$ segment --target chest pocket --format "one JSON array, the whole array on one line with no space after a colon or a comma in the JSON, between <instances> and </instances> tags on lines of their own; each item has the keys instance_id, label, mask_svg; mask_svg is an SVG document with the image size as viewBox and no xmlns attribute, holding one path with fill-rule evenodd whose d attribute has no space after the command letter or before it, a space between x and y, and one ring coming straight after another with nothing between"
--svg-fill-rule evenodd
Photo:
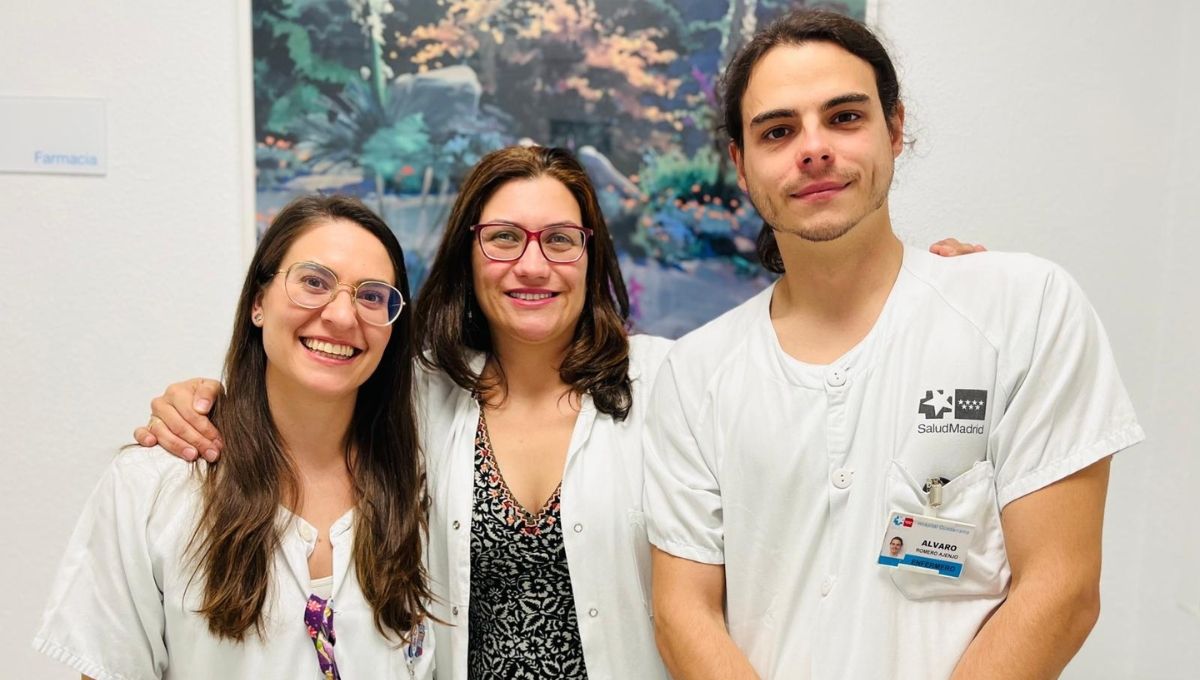
<instances>
[{"instance_id":1,"label":"chest pocket","mask_svg":"<svg viewBox=\"0 0 1200 680\"><path fill-rule=\"evenodd\" d=\"M962 574L958 579L898 569L889 569L893 584L908 600L925 600L943 598L998 596L1006 590L1010 579L1010 573L1001 526L994 479L994 466L990 460L980 460L943 486L942 503L935 511L926 506L927 496L920 481L898 460L893 460L887 477L885 518L893 511L911 514L933 515L950 520L972 524L975 528L967 551Z\"/></svg>"}]
</instances>

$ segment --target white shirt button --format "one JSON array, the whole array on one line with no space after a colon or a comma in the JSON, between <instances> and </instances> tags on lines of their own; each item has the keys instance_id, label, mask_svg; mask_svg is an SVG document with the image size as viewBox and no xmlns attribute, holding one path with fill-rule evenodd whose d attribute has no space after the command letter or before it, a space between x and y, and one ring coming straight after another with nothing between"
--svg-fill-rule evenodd
<instances>
[{"instance_id":1,"label":"white shirt button","mask_svg":"<svg viewBox=\"0 0 1200 680\"><path fill-rule=\"evenodd\" d=\"M452 528L457 531L460 527L460 523L457 519L452 522Z\"/></svg>"},{"instance_id":2,"label":"white shirt button","mask_svg":"<svg viewBox=\"0 0 1200 680\"><path fill-rule=\"evenodd\" d=\"M573 528L576 533L581 533L583 530L583 526L581 523L578 523L574 524Z\"/></svg>"},{"instance_id":3,"label":"white shirt button","mask_svg":"<svg viewBox=\"0 0 1200 680\"><path fill-rule=\"evenodd\" d=\"M833 387L840 387L846 384L847 378L846 372L844 369L836 368L828 371L826 375L827 384Z\"/></svg>"},{"instance_id":4,"label":"white shirt button","mask_svg":"<svg viewBox=\"0 0 1200 680\"><path fill-rule=\"evenodd\" d=\"M833 486L839 489L845 489L852 485L853 480L854 470L847 468L838 468L831 473L831 479Z\"/></svg>"},{"instance_id":5,"label":"white shirt button","mask_svg":"<svg viewBox=\"0 0 1200 680\"><path fill-rule=\"evenodd\" d=\"M316 536L316 531L311 525L303 524L299 525L298 532L302 539L307 542L315 540Z\"/></svg>"},{"instance_id":6,"label":"white shirt button","mask_svg":"<svg viewBox=\"0 0 1200 680\"><path fill-rule=\"evenodd\" d=\"M821 594L824 598L824 596L828 596L834 587L835 579L833 576L826 576L821 585Z\"/></svg>"},{"instance_id":7,"label":"white shirt button","mask_svg":"<svg viewBox=\"0 0 1200 680\"><path fill-rule=\"evenodd\" d=\"M595 608L591 608L588 613L590 617L594 618L598 616L598 610Z\"/></svg>"}]
</instances>

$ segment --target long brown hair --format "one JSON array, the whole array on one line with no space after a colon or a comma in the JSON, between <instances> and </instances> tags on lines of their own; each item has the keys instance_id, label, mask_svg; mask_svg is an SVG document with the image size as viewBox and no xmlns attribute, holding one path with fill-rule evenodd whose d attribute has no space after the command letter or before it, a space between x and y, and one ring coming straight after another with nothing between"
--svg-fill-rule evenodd
<instances>
[{"instance_id":1,"label":"long brown hair","mask_svg":"<svg viewBox=\"0 0 1200 680\"><path fill-rule=\"evenodd\" d=\"M396 286L408 300L409 293L402 249L388 226L358 200L344 196L296 198L278 213L260 242L249 267L237 307L233 335L224 365L225 394L217 402L212 416L225 441L222 458L203 473L203 509L191 545L204 586L201 612L214 635L241 642L250 629L262 634L263 609L272 580L272 567L282 528L276 517L281 503L299 508L299 487L296 471L282 444L268 405L265 376L267 361L260 328L250 322L254 301L274 278L290 245L310 227L328 220L348 220L366 229L384 245L393 264ZM384 636L394 633L404 639L424 615L430 595L422 555L427 525L427 501L412 400L411 312L407 305L395 324L376 371L360 386L344 447L355 496L353 557L361 590L373 609L376 626Z\"/></svg>"},{"instance_id":2,"label":"long brown hair","mask_svg":"<svg viewBox=\"0 0 1200 680\"><path fill-rule=\"evenodd\" d=\"M426 366L444 371L460 387L484 394L493 387L506 388L502 371L491 382L472 370L469 362L471 350L492 356L493 348L488 323L476 301L472 283L472 250L475 238L469 228L479 222L484 206L500 187L511 181L551 177L565 185L579 204L584 227L592 228L593 236L588 242L587 291L582 313L558 373L576 394L590 393L597 409L619 420L627 416L631 403L631 385L628 377L629 351L625 326L629 313L628 294L619 268L615 248L592 185L578 159L562 148L534 147L508 147L485 155L466 177L452 209L436 255L416 306L416 326L424 336L418 345L427 351L419 357Z\"/></svg>"}]
</instances>

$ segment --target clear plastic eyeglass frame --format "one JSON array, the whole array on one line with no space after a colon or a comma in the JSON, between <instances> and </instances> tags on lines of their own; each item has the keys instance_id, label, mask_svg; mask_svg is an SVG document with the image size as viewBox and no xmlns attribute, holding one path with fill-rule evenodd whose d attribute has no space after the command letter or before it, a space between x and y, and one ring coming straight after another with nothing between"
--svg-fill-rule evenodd
<instances>
[{"instance_id":1,"label":"clear plastic eyeglass frame","mask_svg":"<svg viewBox=\"0 0 1200 680\"><path fill-rule=\"evenodd\" d=\"M275 273L285 275L284 292L292 303L307 309L320 309L334 300L339 290L344 287L349 290L357 315L366 323L376 326L390 326L399 317L406 303L401 292L393 286L383 281L368 280L355 284L341 282L334 271L319 263L308 261L298 261L286 268ZM327 276L333 283L327 295L317 295L314 291L292 290L297 285L303 285L300 281L292 282L292 273L299 268L309 271L314 274ZM385 301L380 303L370 303L361 299L360 295L364 290L377 292L387 296ZM386 312L387 320L381 322L372 319L372 312ZM384 307L379 309L373 309L370 304L377 304Z\"/></svg>"}]
</instances>

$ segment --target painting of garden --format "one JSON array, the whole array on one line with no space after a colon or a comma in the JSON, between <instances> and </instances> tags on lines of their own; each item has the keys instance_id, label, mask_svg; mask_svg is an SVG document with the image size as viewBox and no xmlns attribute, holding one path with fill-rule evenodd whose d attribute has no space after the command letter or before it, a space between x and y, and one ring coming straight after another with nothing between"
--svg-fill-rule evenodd
<instances>
[{"instance_id":1,"label":"painting of garden","mask_svg":"<svg viewBox=\"0 0 1200 680\"><path fill-rule=\"evenodd\" d=\"M813 3L762 0L252 0L257 206L259 233L279 208L296 195L317 191L353 193L380 212L404 244L413 290L419 289L462 177L484 153L509 144L530 143L567 147L577 154L596 186L619 253L632 304L634 330L676 338L763 289L772 279L756 263L753 243L762 223L736 184L736 174L725 153L726 137L718 131L717 78L721 67L750 34L789 8L811 4L863 18L867 0Z\"/></svg>"}]
</instances>

